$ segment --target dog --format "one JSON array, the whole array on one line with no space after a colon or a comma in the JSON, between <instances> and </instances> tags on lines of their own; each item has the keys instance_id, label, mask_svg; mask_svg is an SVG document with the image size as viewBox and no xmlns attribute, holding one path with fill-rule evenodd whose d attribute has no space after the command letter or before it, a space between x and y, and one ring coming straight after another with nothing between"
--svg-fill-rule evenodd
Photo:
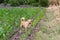
<instances>
[{"instance_id":1,"label":"dog","mask_svg":"<svg viewBox=\"0 0 60 40\"><path fill-rule=\"evenodd\" d=\"M32 22L32 19L28 19L27 22L23 16L21 19L21 25L20 26L25 28L29 28Z\"/></svg>"}]
</instances>

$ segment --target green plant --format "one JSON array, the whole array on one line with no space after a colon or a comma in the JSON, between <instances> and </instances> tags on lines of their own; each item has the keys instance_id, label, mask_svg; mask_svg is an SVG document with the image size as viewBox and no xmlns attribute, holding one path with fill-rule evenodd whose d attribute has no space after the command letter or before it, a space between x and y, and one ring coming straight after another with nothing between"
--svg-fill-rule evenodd
<instances>
[{"instance_id":1,"label":"green plant","mask_svg":"<svg viewBox=\"0 0 60 40\"><path fill-rule=\"evenodd\" d=\"M17 0L9 0L9 4L12 6L19 6L19 1Z\"/></svg>"},{"instance_id":2,"label":"green plant","mask_svg":"<svg viewBox=\"0 0 60 40\"><path fill-rule=\"evenodd\" d=\"M48 6L49 2L48 0L39 0L40 5L44 7Z\"/></svg>"},{"instance_id":3,"label":"green plant","mask_svg":"<svg viewBox=\"0 0 60 40\"><path fill-rule=\"evenodd\" d=\"M37 1L33 0L19 0L20 4L24 4L28 5L29 3L29 5Z\"/></svg>"},{"instance_id":4,"label":"green plant","mask_svg":"<svg viewBox=\"0 0 60 40\"><path fill-rule=\"evenodd\" d=\"M24 1L23 0L19 0L19 4L21 4L22 5Z\"/></svg>"},{"instance_id":5,"label":"green plant","mask_svg":"<svg viewBox=\"0 0 60 40\"><path fill-rule=\"evenodd\" d=\"M4 0L3 4L4 3L5 6L8 2L8 0Z\"/></svg>"},{"instance_id":6,"label":"green plant","mask_svg":"<svg viewBox=\"0 0 60 40\"><path fill-rule=\"evenodd\" d=\"M33 3L30 5L35 6L40 6L38 2L37 3Z\"/></svg>"},{"instance_id":7,"label":"green plant","mask_svg":"<svg viewBox=\"0 0 60 40\"><path fill-rule=\"evenodd\" d=\"M0 4L1 3L5 0L0 0Z\"/></svg>"}]
</instances>

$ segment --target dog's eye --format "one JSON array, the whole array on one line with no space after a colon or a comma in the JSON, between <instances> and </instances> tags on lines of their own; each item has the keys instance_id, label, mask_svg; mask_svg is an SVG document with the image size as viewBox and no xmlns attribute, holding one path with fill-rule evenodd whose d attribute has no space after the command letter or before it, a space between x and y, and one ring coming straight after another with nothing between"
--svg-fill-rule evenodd
<instances>
[{"instance_id":1,"label":"dog's eye","mask_svg":"<svg viewBox=\"0 0 60 40\"><path fill-rule=\"evenodd\" d=\"M29 24L31 24L30 22Z\"/></svg>"}]
</instances>

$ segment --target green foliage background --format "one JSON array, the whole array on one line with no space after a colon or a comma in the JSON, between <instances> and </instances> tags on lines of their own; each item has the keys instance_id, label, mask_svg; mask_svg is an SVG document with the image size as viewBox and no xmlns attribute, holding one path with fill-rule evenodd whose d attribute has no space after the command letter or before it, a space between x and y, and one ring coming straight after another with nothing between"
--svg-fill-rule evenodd
<instances>
[{"instance_id":1,"label":"green foliage background","mask_svg":"<svg viewBox=\"0 0 60 40\"><path fill-rule=\"evenodd\" d=\"M24 5L28 5L39 6L45 6L43 7L48 6L49 3L48 0L2 0L4 1L0 0L0 3L2 3L2 2L6 5L8 2L11 6L15 6Z\"/></svg>"}]
</instances>

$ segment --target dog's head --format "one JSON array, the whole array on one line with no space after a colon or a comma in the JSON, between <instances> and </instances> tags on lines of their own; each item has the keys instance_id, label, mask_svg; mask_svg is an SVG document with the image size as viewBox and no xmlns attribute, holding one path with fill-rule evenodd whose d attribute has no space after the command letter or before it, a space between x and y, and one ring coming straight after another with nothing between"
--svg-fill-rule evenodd
<instances>
[{"instance_id":1,"label":"dog's head","mask_svg":"<svg viewBox=\"0 0 60 40\"><path fill-rule=\"evenodd\" d=\"M32 19L30 19L28 21L30 25L32 23Z\"/></svg>"}]
</instances>

